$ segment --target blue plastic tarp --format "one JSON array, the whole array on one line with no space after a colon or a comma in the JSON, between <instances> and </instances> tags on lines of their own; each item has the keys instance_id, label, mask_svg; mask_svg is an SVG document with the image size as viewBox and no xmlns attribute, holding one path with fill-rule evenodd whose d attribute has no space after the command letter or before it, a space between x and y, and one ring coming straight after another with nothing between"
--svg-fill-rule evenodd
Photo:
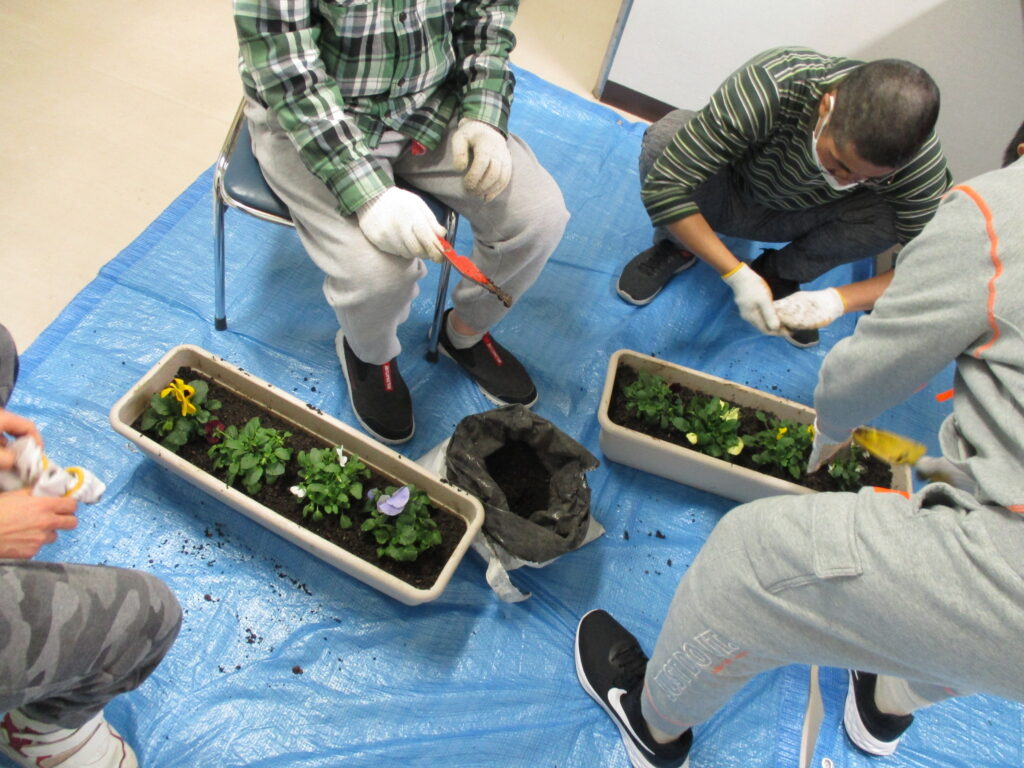
<instances>
[{"instance_id":1,"label":"blue plastic tarp","mask_svg":"<svg viewBox=\"0 0 1024 768\"><path fill-rule=\"evenodd\" d=\"M198 344L348 423L355 424L334 350L335 319L320 293L321 276L303 252L294 232L230 211L227 218L228 331L213 330L211 171L204 173L134 242L112 260L23 355L21 380L9 407L39 423L56 462L90 467L109 484L102 503L81 510L81 525L44 550L42 558L140 568L169 583L186 611L182 633L165 661L141 688L112 702L107 714L135 746L145 766L308 768L331 766L626 766L616 729L576 683L572 647L576 622L589 608L604 607L621 619L650 651L676 584L715 524L733 502L604 460L598 445L597 407L609 356L618 348L635 349L809 404L822 355L854 326L848 317L823 332L822 346L807 351L756 333L739 318L724 284L702 264L679 278L648 308L636 308L615 297L614 283L624 260L649 244L651 229L640 201L636 162L644 128L520 70L512 122L561 186L573 219L548 268L496 331L526 362L541 392L535 410L587 447L603 464L589 475L593 512L607 534L543 569L519 569L511 580L533 597L519 604L502 603L487 587L481 560L467 555L441 599L418 607L404 606L324 564L154 464L108 426L108 409L167 349L182 343ZM946 703L922 713L896 756L879 762L856 753L841 736L842 671L821 670L825 717L813 766L967 766L983 768L1021 764L1021 706L983 696ZM796 766L810 670L793 665L756 678L697 734L693 768L786 767ZM399 450L415 459L448 437L461 417L491 407L449 360L433 365L423 359L438 271L432 268L402 332L401 365L416 404L417 436ZM930 442L948 407L933 397L951 384L945 375L877 423ZM868 274L862 267L838 269L819 284L834 284ZM469 252L470 227L461 227L459 252ZM755 244L732 243L743 257L756 255Z\"/></svg>"}]
</instances>

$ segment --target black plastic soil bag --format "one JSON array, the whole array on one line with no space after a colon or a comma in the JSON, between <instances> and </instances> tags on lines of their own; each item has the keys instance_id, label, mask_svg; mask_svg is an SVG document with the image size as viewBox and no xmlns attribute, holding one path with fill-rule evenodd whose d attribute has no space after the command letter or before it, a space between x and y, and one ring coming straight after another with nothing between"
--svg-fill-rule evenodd
<instances>
[{"instance_id":1,"label":"black plastic soil bag","mask_svg":"<svg viewBox=\"0 0 1024 768\"><path fill-rule=\"evenodd\" d=\"M520 405L512 405L465 417L457 426L449 442L445 459L447 480L478 498L485 508L484 533L510 554L525 561L536 563L547 562L580 546L584 542L590 520L590 490L584 474L600 465L598 460L581 445L548 421ZM495 459L499 457L513 461L522 459L539 473L547 487L526 488L510 486L507 469L502 471L500 484ZM540 497L541 503L525 513L519 505L525 496ZM523 472L523 477L535 476L537 472ZM509 497L514 497L516 504L510 504Z\"/></svg>"}]
</instances>

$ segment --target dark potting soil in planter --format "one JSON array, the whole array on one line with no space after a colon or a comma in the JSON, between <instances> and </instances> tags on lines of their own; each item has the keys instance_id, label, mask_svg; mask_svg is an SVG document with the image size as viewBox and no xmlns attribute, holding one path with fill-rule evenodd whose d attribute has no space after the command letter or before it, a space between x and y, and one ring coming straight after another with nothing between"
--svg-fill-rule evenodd
<instances>
[{"instance_id":1,"label":"dark potting soil in planter","mask_svg":"<svg viewBox=\"0 0 1024 768\"><path fill-rule=\"evenodd\" d=\"M293 450L293 459L286 464L286 472L272 485L266 485L252 498L257 502L367 562L419 589L428 589L434 584L466 530L466 523L460 516L436 507L432 515L442 536L442 544L420 554L414 562L402 562L376 556L377 545L371 536L358 530L360 516L355 514L354 527L342 530L336 521L328 518L315 522L302 516L301 505L289 489L300 481L296 459L299 452L313 448L335 448L294 423L266 411L264 407L218 384L216 380L190 367L183 367L175 374L186 382L200 378L210 383L209 398L219 400L223 407L213 412L213 418L226 424L241 427L254 417L259 417L261 426L291 432L286 445ZM223 479L223 475L214 470L212 461L208 455L210 444L202 440L186 444L179 452L179 456L211 476ZM401 482L380 473L368 466L372 474L364 483L364 493L376 488L383 490L387 486L402 486ZM141 416L131 425L139 430ZM235 488L245 495L245 489L239 485Z\"/></svg>"},{"instance_id":2,"label":"dark potting soil in planter","mask_svg":"<svg viewBox=\"0 0 1024 768\"><path fill-rule=\"evenodd\" d=\"M623 362L617 369L615 385L609 402L608 417L612 422L631 430L693 450L691 446L680 432L647 424L627 409L624 389L637 379L637 369ZM816 491L841 491L837 480L823 468L812 474L796 479L785 470L774 465L753 463L749 451L745 450L735 457L731 457L730 464L747 468L759 473L798 484ZM865 456L863 462L866 469L860 480L861 486L890 488L892 484L892 473L888 464L871 456ZM765 425L756 417L757 409L745 408L739 405L740 415L739 435L750 435L763 430ZM685 401L695 395L709 397L707 393L695 391L673 382L669 387ZM765 413L772 415L769 409L763 409Z\"/></svg>"},{"instance_id":3,"label":"dark potting soil in planter","mask_svg":"<svg viewBox=\"0 0 1024 768\"><path fill-rule=\"evenodd\" d=\"M520 517L527 518L534 512L547 509L549 505L548 493L551 480L551 476L540 460L534 448L521 440L510 440L503 446L486 458L485 463L488 473L505 495L510 511Z\"/></svg>"}]
</instances>

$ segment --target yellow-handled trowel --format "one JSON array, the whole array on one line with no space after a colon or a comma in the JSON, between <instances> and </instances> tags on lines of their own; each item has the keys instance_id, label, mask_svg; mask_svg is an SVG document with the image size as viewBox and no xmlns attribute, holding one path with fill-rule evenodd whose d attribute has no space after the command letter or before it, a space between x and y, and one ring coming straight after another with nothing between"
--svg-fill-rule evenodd
<instances>
[{"instance_id":1,"label":"yellow-handled trowel","mask_svg":"<svg viewBox=\"0 0 1024 768\"><path fill-rule=\"evenodd\" d=\"M897 434L876 428L861 426L853 431L852 441L877 458L892 464L915 464L926 453L926 445Z\"/></svg>"}]
</instances>

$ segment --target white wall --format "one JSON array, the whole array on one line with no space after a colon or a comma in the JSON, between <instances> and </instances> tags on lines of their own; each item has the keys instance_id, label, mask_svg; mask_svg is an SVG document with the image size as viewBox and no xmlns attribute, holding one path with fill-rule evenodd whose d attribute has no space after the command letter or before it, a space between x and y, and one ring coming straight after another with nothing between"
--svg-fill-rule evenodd
<instances>
[{"instance_id":1,"label":"white wall","mask_svg":"<svg viewBox=\"0 0 1024 768\"><path fill-rule=\"evenodd\" d=\"M609 80L678 107L698 108L733 70L756 53L778 45L802 45L830 54L865 60L889 57L908 59L927 69L939 85L943 100L937 131L958 181L998 166L1004 148L1024 118L1024 0L860 0L844 3L830 0L633 0L607 75Z\"/></svg>"}]
</instances>

